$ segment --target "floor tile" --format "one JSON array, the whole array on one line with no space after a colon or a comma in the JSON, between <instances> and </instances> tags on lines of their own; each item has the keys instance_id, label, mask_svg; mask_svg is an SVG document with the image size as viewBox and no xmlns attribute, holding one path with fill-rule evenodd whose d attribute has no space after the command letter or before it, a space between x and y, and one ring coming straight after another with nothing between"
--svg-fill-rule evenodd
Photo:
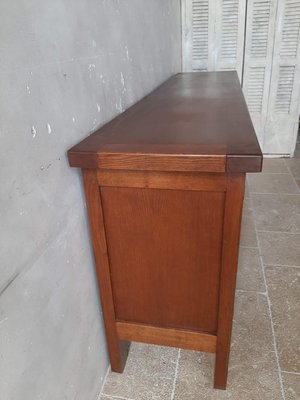
<instances>
[{"instance_id":1,"label":"floor tile","mask_svg":"<svg viewBox=\"0 0 300 400\"><path fill-rule=\"evenodd\" d=\"M296 182L300 190L300 179L296 179Z\"/></svg>"},{"instance_id":2,"label":"floor tile","mask_svg":"<svg viewBox=\"0 0 300 400\"><path fill-rule=\"evenodd\" d=\"M278 174L262 173L260 174L248 174L248 178L249 186L250 193L299 193L299 190L293 179L290 175L286 174Z\"/></svg>"},{"instance_id":3,"label":"floor tile","mask_svg":"<svg viewBox=\"0 0 300 400\"><path fill-rule=\"evenodd\" d=\"M300 266L300 234L295 234L272 232L258 232L258 239L262 257L264 264L275 265L281 265Z\"/></svg>"},{"instance_id":4,"label":"floor tile","mask_svg":"<svg viewBox=\"0 0 300 400\"><path fill-rule=\"evenodd\" d=\"M245 198L244 203L242 221L241 227L240 244L242 246L257 247L257 241L255 229L253 216L252 213L252 209L250 205L250 199Z\"/></svg>"},{"instance_id":5,"label":"floor tile","mask_svg":"<svg viewBox=\"0 0 300 400\"><path fill-rule=\"evenodd\" d=\"M213 390L213 376L214 356L209 354L186 351L181 352L175 395L175 400L198 400L202 399L217 400L227 399L242 400L281 400L278 376L272 343L272 336L266 297L260 293L237 293L229 372L227 391Z\"/></svg>"},{"instance_id":6,"label":"floor tile","mask_svg":"<svg viewBox=\"0 0 300 400\"><path fill-rule=\"evenodd\" d=\"M275 267L267 266L265 270L268 291L272 307L272 315L279 358L280 366L284 371L300 373L300 284L300 268L284 267Z\"/></svg>"},{"instance_id":7,"label":"floor tile","mask_svg":"<svg viewBox=\"0 0 300 400\"><path fill-rule=\"evenodd\" d=\"M300 375L282 373L283 383L285 396L285 400L299 400L300 398Z\"/></svg>"},{"instance_id":8,"label":"floor tile","mask_svg":"<svg viewBox=\"0 0 300 400\"><path fill-rule=\"evenodd\" d=\"M263 165L262 172L265 173L289 173L287 167L283 158L275 158L277 159L271 158L264 158L263 161Z\"/></svg>"},{"instance_id":9,"label":"floor tile","mask_svg":"<svg viewBox=\"0 0 300 400\"><path fill-rule=\"evenodd\" d=\"M132 399L121 397L115 397L111 396L101 395L100 399L98 400L132 400Z\"/></svg>"},{"instance_id":10,"label":"floor tile","mask_svg":"<svg viewBox=\"0 0 300 400\"><path fill-rule=\"evenodd\" d=\"M258 248L247 248L241 247L239 253L239 259L237 281L237 289L265 292L265 288L261 263Z\"/></svg>"},{"instance_id":11,"label":"floor tile","mask_svg":"<svg viewBox=\"0 0 300 400\"><path fill-rule=\"evenodd\" d=\"M300 158L300 149L298 148L297 147L294 153L294 158Z\"/></svg>"},{"instance_id":12,"label":"floor tile","mask_svg":"<svg viewBox=\"0 0 300 400\"><path fill-rule=\"evenodd\" d=\"M285 159L285 161L290 170L292 174L295 178L300 178L300 159L298 158L288 158L290 159Z\"/></svg>"},{"instance_id":13,"label":"floor tile","mask_svg":"<svg viewBox=\"0 0 300 400\"><path fill-rule=\"evenodd\" d=\"M288 232L293 233L300 233L300 195L270 194L253 194L252 196L253 214L257 229L259 230Z\"/></svg>"},{"instance_id":14,"label":"floor tile","mask_svg":"<svg viewBox=\"0 0 300 400\"><path fill-rule=\"evenodd\" d=\"M297 141L295 150L294 154L294 158L300 158L300 137L298 134L298 141Z\"/></svg>"},{"instance_id":15,"label":"floor tile","mask_svg":"<svg viewBox=\"0 0 300 400\"><path fill-rule=\"evenodd\" d=\"M103 395L126 397L133 400L169 400L171 395L178 353L178 349L172 348L132 343L124 372L121 374L110 372L107 378L103 390Z\"/></svg>"}]
</instances>

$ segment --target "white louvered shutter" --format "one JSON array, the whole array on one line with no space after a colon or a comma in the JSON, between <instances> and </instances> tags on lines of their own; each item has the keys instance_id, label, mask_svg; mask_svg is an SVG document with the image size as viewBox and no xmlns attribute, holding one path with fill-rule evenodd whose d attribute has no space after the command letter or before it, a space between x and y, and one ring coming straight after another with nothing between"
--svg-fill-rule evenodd
<instances>
[{"instance_id":1,"label":"white louvered shutter","mask_svg":"<svg viewBox=\"0 0 300 400\"><path fill-rule=\"evenodd\" d=\"M237 70L241 81L242 75L244 42L245 16L246 0L215 0L216 7L215 36L215 70Z\"/></svg>"},{"instance_id":2,"label":"white louvered shutter","mask_svg":"<svg viewBox=\"0 0 300 400\"><path fill-rule=\"evenodd\" d=\"M243 88L250 114L261 146L263 146L264 140L264 129L266 124L268 104L271 74L274 38L274 27L276 11L276 0L248 0L246 30L246 36L244 60Z\"/></svg>"},{"instance_id":3,"label":"white louvered shutter","mask_svg":"<svg viewBox=\"0 0 300 400\"><path fill-rule=\"evenodd\" d=\"M214 1L204 0L183 0L182 5L182 10L183 38L183 70L186 71L213 70L213 52L211 51L214 41Z\"/></svg>"},{"instance_id":4,"label":"white louvered shutter","mask_svg":"<svg viewBox=\"0 0 300 400\"><path fill-rule=\"evenodd\" d=\"M265 127L264 152L272 154L292 154L295 146L298 127L298 121L300 109L300 0L279 0L278 5L276 22L274 52L272 71L272 75L268 108L267 122Z\"/></svg>"},{"instance_id":5,"label":"white louvered shutter","mask_svg":"<svg viewBox=\"0 0 300 400\"><path fill-rule=\"evenodd\" d=\"M241 78L242 71L244 36L245 12L246 0L182 0L182 25L183 65L183 71L216 70L237 70Z\"/></svg>"}]
</instances>

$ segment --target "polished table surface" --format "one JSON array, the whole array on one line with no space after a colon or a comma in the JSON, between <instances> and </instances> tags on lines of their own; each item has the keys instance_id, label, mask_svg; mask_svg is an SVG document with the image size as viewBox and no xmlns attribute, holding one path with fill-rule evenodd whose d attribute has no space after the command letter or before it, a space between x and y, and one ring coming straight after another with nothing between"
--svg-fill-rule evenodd
<instances>
[{"instance_id":1,"label":"polished table surface","mask_svg":"<svg viewBox=\"0 0 300 400\"><path fill-rule=\"evenodd\" d=\"M172 170L220 172L255 172L261 170L262 155L244 98L236 72L203 72L199 73L182 73L175 75L143 99L74 147L68 153L71 166L86 168L100 168L162 170L161 155L168 161L163 166Z\"/></svg>"}]
</instances>

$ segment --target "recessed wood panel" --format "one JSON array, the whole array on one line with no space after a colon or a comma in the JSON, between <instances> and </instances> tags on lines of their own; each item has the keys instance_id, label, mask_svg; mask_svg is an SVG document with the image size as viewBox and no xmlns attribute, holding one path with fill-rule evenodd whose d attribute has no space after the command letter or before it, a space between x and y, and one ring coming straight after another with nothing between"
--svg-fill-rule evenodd
<instances>
[{"instance_id":1,"label":"recessed wood panel","mask_svg":"<svg viewBox=\"0 0 300 400\"><path fill-rule=\"evenodd\" d=\"M213 333L217 331L219 279L220 275L224 202L225 193L219 192L188 191L155 189L101 187L101 193L115 311L116 320L149 324L154 326L192 329Z\"/></svg>"}]
</instances>

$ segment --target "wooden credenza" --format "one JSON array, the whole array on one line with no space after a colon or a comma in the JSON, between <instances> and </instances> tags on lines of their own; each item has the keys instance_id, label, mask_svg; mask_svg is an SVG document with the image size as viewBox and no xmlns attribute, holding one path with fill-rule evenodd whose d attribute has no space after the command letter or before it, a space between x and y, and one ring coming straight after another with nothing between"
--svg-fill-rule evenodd
<instances>
[{"instance_id":1,"label":"wooden credenza","mask_svg":"<svg viewBox=\"0 0 300 400\"><path fill-rule=\"evenodd\" d=\"M108 346L112 370L121 373L125 364L130 340L216 353L214 387L226 389L238 256L240 229L246 172L260 172L262 163L262 154L250 119L236 72L204 72L179 74L172 77L156 90L70 150L68 154L70 165L82 170Z\"/></svg>"}]
</instances>

